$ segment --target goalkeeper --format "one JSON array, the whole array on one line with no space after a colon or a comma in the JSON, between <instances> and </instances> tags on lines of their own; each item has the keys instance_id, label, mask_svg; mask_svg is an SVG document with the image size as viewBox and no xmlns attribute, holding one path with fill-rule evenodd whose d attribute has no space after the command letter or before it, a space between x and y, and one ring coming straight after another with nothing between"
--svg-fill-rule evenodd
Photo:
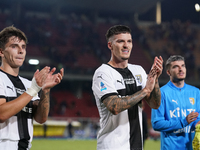
<instances>
[{"instance_id":1,"label":"goalkeeper","mask_svg":"<svg viewBox=\"0 0 200 150\"><path fill-rule=\"evenodd\" d=\"M33 136L33 118L39 123L44 123L47 119L49 111L49 97L50 89L61 82L64 72L62 68L59 73L55 74L54 73L56 69L54 68L50 70L50 67L44 67L41 71L37 70L34 75L32 82L25 78L19 76L19 69L23 64L26 54L26 50L27 40L26 36L22 31L18 29L13 26L10 26L3 29L0 33L0 56L1 60L0 73L0 150L29 150L31 147L31 143ZM41 90L40 99L38 96L38 92Z\"/></svg>"},{"instance_id":2,"label":"goalkeeper","mask_svg":"<svg viewBox=\"0 0 200 150\"><path fill-rule=\"evenodd\" d=\"M200 108L200 90L193 86L189 85L185 83L186 73L186 67L184 57L178 55L170 56L166 63L166 71L170 78L169 82L161 88L161 104L158 110L152 108L151 120L152 126L154 130L161 132L161 150L192 150L192 142L194 138L195 132L195 127L199 120L200 120L199 116Z\"/></svg>"}]
</instances>

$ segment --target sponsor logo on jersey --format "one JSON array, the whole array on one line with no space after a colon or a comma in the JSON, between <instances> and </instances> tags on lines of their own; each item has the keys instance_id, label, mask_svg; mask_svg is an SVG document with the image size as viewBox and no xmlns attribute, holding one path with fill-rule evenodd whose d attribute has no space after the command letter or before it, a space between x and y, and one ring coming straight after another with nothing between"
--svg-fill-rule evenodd
<instances>
[{"instance_id":1,"label":"sponsor logo on jersey","mask_svg":"<svg viewBox=\"0 0 200 150\"><path fill-rule=\"evenodd\" d=\"M121 82L120 80L117 80L117 82L122 84L123 86L123 82L121 78Z\"/></svg>"},{"instance_id":2,"label":"sponsor logo on jersey","mask_svg":"<svg viewBox=\"0 0 200 150\"><path fill-rule=\"evenodd\" d=\"M187 126L181 129L177 129L179 130L174 131L174 133L190 133L191 132L192 133L196 131L192 130L191 131L191 126Z\"/></svg>"},{"instance_id":3,"label":"sponsor logo on jersey","mask_svg":"<svg viewBox=\"0 0 200 150\"><path fill-rule=\"evenodd\" d=\"M134 84L135 82L134 78L127 78L129 79L124 79L125 84Z\"/></svg>"},{"instance_id":4,"label":"sponsor logo on jersey","mask_svg":"<svg viewBox=\"0 0 200 150\"><path fill-rule=\"evenodd\" d=\"M99 78L103 79L102 76L102 74L96 77Z\"/></svg>"},{"instance_id":5,"label":"sponsor logo on jersey","mask_svg":"<svg viewBox=\"0 0 200 150\"><path fill-rule=\"evenodd\" d=\"M178 106L177 108L173 110L169 110L170 112L170 117L173 118L181 117L185 117L190 113L193 111L195 111L195 109L190 108L192 109L180 109Z\"/></svg>"},{"instance_id":6,"label":"sponsor logo on jersey","mask_svg":"<svg viewBox=\"0 0 200 150\"><path fill-rule=\"evenodd\" d=\"M193 105L195 104L195 99L193 98L189 98L190 103Z\"/></svg>"},{"instance_id":7,"label":"sponsor logo on jersey","mask_svg":"<svg viewBox=\"0 0 200 150\"><path fill-rule=\"evenodd\" d=\"M172 118L176 118L183 117L184 118L189 114L194 111L195 113L195 109L190 108L192 109L187 108L189 109L181 109L178 107L173 110L169 110L170 114L171 119ZM194 132L192 131L190 126L188 126L174 131L172 132L176 133L182 133L183 132L187 133Z\"/></svg>"},{"instance_id":8,"label":"sponsor logo on jersey","mask_svg":"<svg viewBox=\"0 0 200 150\"><path fill-rule=\"evenodd\" d=\"M135 76L138 83L141 84L142 82L142 76L140 74Z\"/></svg>"},{"instance_id":9,"label":"sponsor logo on jersey","mask_svg":"<svg viewBox=\"0 0 200 150\"><path fill-rule=\"evenodd\" d=\"M21 95L22 94L26 91L23 89L16 88L17 93Z\"/></svg>"},{"instance_id":10,"label":"sponsor logo on jersey","mask_svg":"<svg viewBox=\"0 0 200 150\"><path fill-rule=\"evenodd\" d=\"M178 106L178 104L177 100L173 100L172 98L172 102L176 103Z\"/></svg>"},{"instance_id":11,"label":"sponsor logo on jersey","mask_svg":"<svg viewBox=\"0 0 200 150\"><path fill-rule=\"evenodd\" d=\"M106 88L104 83L102 82L100 83L101 89L101 91L108 89Z\"/></svg>"},{"instance_id":12,"label":"sponsor logo on jersey","mask_svg":"<svg viewBox=\"0 0 200 150\"><path fill-rule=\"evenodd\" d=\"M13 87L7 86L7 88L12 90L13 92Z\"/></svg>"}]
</instances>

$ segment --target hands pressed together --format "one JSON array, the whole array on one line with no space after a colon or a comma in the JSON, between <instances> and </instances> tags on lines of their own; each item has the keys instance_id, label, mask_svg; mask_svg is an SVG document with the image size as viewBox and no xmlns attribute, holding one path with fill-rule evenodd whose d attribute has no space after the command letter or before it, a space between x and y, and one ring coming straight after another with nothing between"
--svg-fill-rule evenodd
<instances>
[{"instance_id":1,"label":"hands pressed together","mask_svg":"<svg viewBox=\"0 0 200 150\"><path fill-rule=\"evenodd\" d=\"M64 69L62 68L59 73L53 74L56 70L56 68L55 67L50 70L50 67L44 67L41 71L37 70L34 75L36 82L38 86L42 87L42 90L54 88L53 87L56 85L60 83L63 77L64 73Z\"/></svg>"},{"instance_id":2,"label":"hands pressed together","mask_svg":"<svg viewBox=\"0 0 200 150\"><path fill-rule=\"evenodd\" d=\"M34 74L34 78L33 76L31 87L25 92L32 96L35 96L42 88L43 92L45 90L49 90L55 86L60 83L64 75L64 69L62 68L59 73L54 74L54 73L56 70L56 68L50 69L50 67L46 67L48 66L44 67L41 71L37 70Z\"/></svg>"},{"instance_id":3,"label":"hands pressed together","mask_svg":"<svg viewBox=\"0 0 200 150\"><path fill-rule=\"evenodd\" d=\"M161 56L158 57L160 58L156 57L154 58L154 62L150 71L148 75L147 81L146 84L146 89L150 90L149 91L149 93L154 89L155 83L156 81L162 73L163 67L163 60Z\"/></svg>"}]
</instances>

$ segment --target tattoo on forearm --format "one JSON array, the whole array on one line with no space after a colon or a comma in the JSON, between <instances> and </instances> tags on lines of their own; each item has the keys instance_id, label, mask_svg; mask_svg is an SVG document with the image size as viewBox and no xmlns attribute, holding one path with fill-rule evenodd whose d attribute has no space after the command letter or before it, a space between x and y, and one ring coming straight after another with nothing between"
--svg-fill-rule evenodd
<instances>
[{"instance_id":1,"label":"tattoo on forearm","mask_svg":"<svg viewBox=\"0 0 200 150\"><path fill-rule=\"evenodd\" d=\"M117 96L117 95L110 96L103 101L104 103L107 107L113 114L117 114L122 111L127 109L135 105L140 101L146 96L146 93L142 91L138 91L138 92L134 94L129 96L123 97L122 98Z\"/></svg>"},{"instance_id":2,"label":"tattoo on forearm","mask_svg":"<svg viewBox=\"0 0 200 150\"><path fill-rule=\"evenodd\" d=\"M45 93L44 93L42 90L41 95L40 101L38 107L40 107L41 113L41 115L45 117L49 112L50 105L49 92Z\"/></svg>"},{"instance_id":3,"label":"tattoo on forearm","mask_svg":"<svg viewBox=\"0 0 200 150\"><path fill-rule=\"evenodd\" d=\"M151 91L150 101L152 101L153 102L155 106L160 106L161 101L161 97L160 88L158 82L159 81L156 81L155 86L152 92Z\"/></svg>"}]
</instances>

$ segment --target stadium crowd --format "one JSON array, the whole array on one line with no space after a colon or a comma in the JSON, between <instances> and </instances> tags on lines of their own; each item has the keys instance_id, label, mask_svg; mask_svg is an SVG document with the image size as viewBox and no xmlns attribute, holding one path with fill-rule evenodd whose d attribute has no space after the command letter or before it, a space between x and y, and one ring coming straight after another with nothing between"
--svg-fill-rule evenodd
<instances>
[{"instance_id":1,"label":"stadium crowd","mask_svg":"<svg viewBox=\"0 0 200 150\"><path fill-rule=\"evenodd\" d=\"M117 19L105 18L99 18L95 19L88 14L73 13L69 14L64 17L59 19L31 14L23 14L19 19L14 19L8 14L4 13L0 13L0 29L10 25L14 25L22 29L26 33L29 38L27 50L27 56L31 57L31 56L44 58L50 60L48 63L35 66L31 65L27 62L22 66L21 71L34 71L38 68L42 68L47 64L60 68L64 67L66 74L71 74L92 75L94 71L101 63L105 63L109 60L110 54L109 50L107 48L104 32L111 26L115 24L128 24L132 30L134 43L136 43L136 51L143 51L146 55L144 54L140 65L144 67L147 60L153 61L154 56L158 56L161 55L165 61L170 55L177 54L181 55L185 57L188 70L188 80L198 80L200 77L200 44L199 46L200 31L199 27L194 25L189 22L183 22L176 20L158 25L154 24L141 26L138 24ZM52 110L57 109L57 110L50 113L51 116L57 115L64 116L69 115L75 117L91 117L89 112L84 114L75 108L84 104L83 110L87 110L92 105L95 110L94 117L99 117L95 105L91 91L87 90L85 96L83 96L82 101L71 93L63 94L64 97L71 97L74 101L69 101L63 102L63 99L57 97L58 93L56 90L52 97L52 103L57 104ZM167 75L163 73L160 79L165 79ZM88 99L88 103L82 102ZM146 67L147 71L151 68ZM72 107L75 103L76 107ZM59 97L62 97L60 93Z\"/></svg>"}]
</instances>

